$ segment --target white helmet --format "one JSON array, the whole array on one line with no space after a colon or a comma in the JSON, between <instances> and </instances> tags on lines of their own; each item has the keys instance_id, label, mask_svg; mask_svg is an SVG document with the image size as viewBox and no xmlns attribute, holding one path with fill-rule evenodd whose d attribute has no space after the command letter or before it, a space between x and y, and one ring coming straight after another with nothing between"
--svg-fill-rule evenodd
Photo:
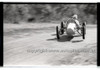
<instances>
[{"instance_id":1,"label":"white helmet","mask_svg":"<svg viewBox=\"0 0 100 70\"><path fill-rule=\"evenodd\" d=\"M71 17L74 19L78 19L78 15L75 14Z\"/></svg>"}]
</instances>

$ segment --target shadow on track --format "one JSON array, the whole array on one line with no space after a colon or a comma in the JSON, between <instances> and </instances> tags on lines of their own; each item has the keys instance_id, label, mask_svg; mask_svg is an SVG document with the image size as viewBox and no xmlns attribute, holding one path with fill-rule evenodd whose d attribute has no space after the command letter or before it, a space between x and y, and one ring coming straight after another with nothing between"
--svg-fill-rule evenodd
<instances>
[{"instance_id":1,"label":"shadow on track","mask_svg":"<svg viewBox=\"0 0 100 70\"><path fill-rule=\"evenodd\" d=\"M62 42L71 41L73 43L82 42L84 40L78 40L70 41L75 37L80 37L80 35L70 36L66 35L62 35L60 38L60 39L55 38L49 39L46 40L49 41L55 41ZM56 34L52 34L52 36L56 36Z\"/></svg>"},{"instance_id":2,"label":"shadow on track","mask_svg":"<svg viewBox=\"0 0 100 70\"><path fill-rule=\"evenodd\" d=\"M59 40L56 38L51 39L47 39L47 41L51 41L56 40L59 42L63 42L70 41L75 37L71 36L70 36L65 35L61 36Z\"/></svg>"}]
</instances>

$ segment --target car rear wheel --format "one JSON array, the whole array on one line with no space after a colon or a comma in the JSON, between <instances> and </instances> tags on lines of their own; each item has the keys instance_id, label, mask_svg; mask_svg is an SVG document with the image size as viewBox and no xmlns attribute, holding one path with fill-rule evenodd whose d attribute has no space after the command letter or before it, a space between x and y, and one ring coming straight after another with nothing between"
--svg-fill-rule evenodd
<instances>
[{"instance_id":1,"label":"car rear wheel","mask_svg":"<svg viewBox=\"0 0 100 70\"><path fill-rule=\"evenodd\" d=\"M60 36L58 26L56 26L56 35L57 39L60 39Z\"/></svg>"}]
</instances>

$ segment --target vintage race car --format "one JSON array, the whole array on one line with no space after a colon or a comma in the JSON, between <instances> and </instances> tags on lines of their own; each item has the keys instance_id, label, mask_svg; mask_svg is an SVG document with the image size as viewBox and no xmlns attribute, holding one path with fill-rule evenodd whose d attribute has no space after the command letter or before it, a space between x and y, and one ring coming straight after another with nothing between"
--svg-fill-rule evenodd
<instances>
[{"instance_id":1,"label":"vintage race car","mask_svg":"<svg viewBox=\"0 0 100 70\"><path fill-rule=\"evenodd\" d=\"M73 20L71 19L65 22L61 22L60 26L58 26L60 27L56 26L56 36L58 40L60 39L61 35L64 35L65 34L69 36L74 36L76 33L80 35L81 37L82 35L82 39L85 39L86 31L86 22L81 23L81 28L77 28L76 22Z\"/></svg>"}]
</instances>

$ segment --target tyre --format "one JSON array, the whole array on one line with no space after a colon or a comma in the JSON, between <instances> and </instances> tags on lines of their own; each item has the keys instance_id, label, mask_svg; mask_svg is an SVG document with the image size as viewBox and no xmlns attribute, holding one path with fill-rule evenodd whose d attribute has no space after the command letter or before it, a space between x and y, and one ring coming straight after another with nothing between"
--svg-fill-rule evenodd
<instances>
[{"instance_id":1,"label":"tyre","mask_svg":"<svg viewBox=\"0 0 100 70\"><path fill-rule=\"evenodd\" d=\"M59 33L58 26L56 26L56 35L57 39L60 39Z\"/></svg>"},{"instance_id":2,"label":"tyre","mask_svg":"<svg viewBox=\"0 0 100 70\"><path fill-rule=\"evenodd\" d=\"M82 34L82 38L85 39L85 27L82 27L82 31L83 29Z\"/></svg>"},{"instance_id":3,"label":"tyre","mask_svg":"<svg viewBox=\"0 0 100 70\"><path fill-rule=\"evenodd\" d=\"M61 34L64 34L64 25L62 21L61 24Z\"/></svg>"},{"instance_id":4,"label":"tyre","mask_svg":"<svg viewBox=\"0 0 100 70\"><path fill-rule=\"evenodd\" d=\"M84 33L86 34L86 23L84 21L83 25L84 29Z\"/></svg>"},{"instance_id":5,"label":"tyre","mask_svg":"<svg viewBox=\"0 0 100 70\"><path fill-rule=\"evenodd\" d=\"M86 24L84 22L82 25L82 38L85 39L86 29Z\"/></svg>"}]
</instances>

